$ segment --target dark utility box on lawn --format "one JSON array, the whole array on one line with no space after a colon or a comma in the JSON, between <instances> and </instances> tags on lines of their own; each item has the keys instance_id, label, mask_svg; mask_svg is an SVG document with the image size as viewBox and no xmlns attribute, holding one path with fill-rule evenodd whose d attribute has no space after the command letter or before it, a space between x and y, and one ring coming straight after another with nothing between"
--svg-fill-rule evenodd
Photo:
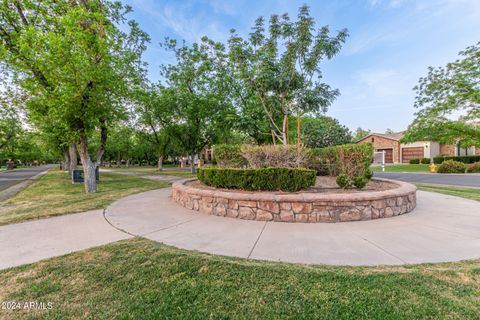
<instances>
[{"instance_id":1,"label":"dark utility box on lawn","mask_svg":"<svg viewBox=\"0 0 480 320\"><path fill-rule=\"evenodd\" d=\"M72 175L72 183L83 183L84 181L84 171L82 170L73 170ZM99 181L99 166L97 166L95 171L96 181Z\"/></svg>"}]
</instances>

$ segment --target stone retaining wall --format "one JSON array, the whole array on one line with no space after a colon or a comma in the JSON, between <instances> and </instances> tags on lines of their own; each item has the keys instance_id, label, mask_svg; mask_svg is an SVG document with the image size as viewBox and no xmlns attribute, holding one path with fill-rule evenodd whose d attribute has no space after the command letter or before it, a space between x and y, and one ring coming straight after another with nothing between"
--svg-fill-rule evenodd
<instances>
[{"instance_id":1,"label":"stone retaining wall","mask_svg":"<svg viewBox=\"0 0 480 320\"><path fill-rule=\"evenodd\" d=\"M247 192L225 191L197 188L187 184L192 179L174 183L172 189L172 196L175 201L186 208L213 215L252 220L311 223L320 222L340 222L366 220L390 217L407 213L413 210L416 205L416 186L407 183L394 181L398 188L382 191L351 193L285 193L279 194L272 192Z\"/></svg>"}]
</instances>

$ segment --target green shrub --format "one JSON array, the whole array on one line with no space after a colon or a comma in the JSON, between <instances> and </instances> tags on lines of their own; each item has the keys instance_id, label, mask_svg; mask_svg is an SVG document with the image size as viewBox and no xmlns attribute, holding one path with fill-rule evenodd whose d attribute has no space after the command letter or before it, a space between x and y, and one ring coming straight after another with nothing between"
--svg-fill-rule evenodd
<instances>
[{"instance_id":1,"label":"green shrub","mask_svg":"<svg viewBox=\"0 0 480 320\"><path fill-rule=\"evenodd\" d=\"M345 174L341 174L337 176L336 181L337 185L341 188L345 189L351 187L352 184L350 179Z\"/></svg>"},{"instance_id":2,"label":"green shrub","mask_svg":"<svg viewBox=\"0 0 480 320\"><path fill-rule=\"evenodd\" d=\"M241 145L241 153L248 163L249 167L254 168L305 168L311 161L311 153L308 149L294 145L262 145L258 146L254 145Z\"/></svg>"},{"instance_id":3,"label":"green shrub","mask_svg":"<svg viewBox=\"0 0 480 320\"><path fill-rule=\"evenodd\" d=\"M431 161L430 158L422 158L420 162L422 164L430 164Z\"/></svg>"},{"instance_id":4,"label":"green shrub","mask_svg":"<svg viewBox=\"0 0 480 320\"><path fill-rule=\"evenodd\" d=\"M338 170L338 155L336 147L327 147L325 148L320 148L312 149L312 158L309 166L308 167L317 171L317 175L322 176L337 176Z\"/></svg>"},{"instance_id":5,"label":"green shrub","mask_svg":"<svg viewBox=\"0 0 480 320\"><path fill-rule=\"evenodd\" d=\"M362 176L357 176L359 177L355 177L353 181L353 185L358 189L362 189L366 186L368 182L367 178Z\"/></svg>"},{"instance_id":6,"label":"green shrub","mask_svg":"<svg viewBox=\"0 0 480 320\"><path fill-rule=\"evenodd\" d=\"M365 177L368 179L366 180L370 180L373 176L373 171L369 169L366 174Z\"/></svg>"},{"instance_id":7,"label":"green shrub","mask_svg":"<svg viewBox=\"0 0 480 320\"><path fill-rule=\"evenodd\" d=\"M409 164L418 164L420 163L420 159L416 158L417 159L411 159L409 160Z\"/></svg>"},{"instance_id":8,"label":"green shrub","mask_svg":"<svg viewBox=\"0 0 480 320\"><path fill-rule=\"evenodd\" d=\"M445 160L439 167L437 171L439 173L465 173L467 168L465 164L462 162L451 160Z\"/></svg>"},{"instance_id":9,"label":"green shrub","mask_svg":"<svg viewBox=\"0 0 480 320\"><path fill-rule=\"evenodd\" d=\"M213 149L213 153L216 164L220 167L237 168L241 168L247 164L246 159L242 156L241 151L241 145L219 144L220 145L215 145Z\"/></svg>"},{"instance_id":10,"label":"green shrub","mask_svg":"<svg viewBox=\"0 0 480 320\"><path fill-rule=\"evenodd\" d=\"M284 191L293 192L306 189L315 185L316 176L316 172L313 170L298 168L269 168L249 169L227 168L199 168L197 172L197 176L200 181L209 186L220 188L248 190L255 191Z\"/></svg>"},{"instance_id":11,"label":"green shrub","mask_svg":"<svg viewBox=\"0 0 480 320\"><path fill-rule=\"evenodd\" d=\"M444 156L437 156L433 158L434 165L435 164L439 164L444 163L442 162L446 159L445 158Z\"/></svg>"},{"instance_id":12,"label":"green shrub","mask_svg":"<svg viewBox=\"0 0 480 320\"><path fill-rule=\"evenodd\" d=\"M373 145L369 144L353 144L337 146L339 168L339 172L346 175L352 181L357 177L366 177L366 176L370 169L370 166L373 160Z\"/></svg>"},{"instance_id":13,"label":"green shrub","mask_svg":"<svg viewBox=\"0 0 480 320\"><path fill-rule=\"evenodd\" d=\"M472 173L480 173L480 161L469 165L467 171L467 172Z\"/></svg>"},{"instance_id":14,"label":"green shrub","mask_svg":"<svg viewBox=\"0 0 480 320\"><path fill-rule=\"evenodd\" d=\"M312 159L313 157L311 168L316 170L318 175L324 175L337 176L344 173L352 182L355 177L360 176L368 178L371 177L369 168L373 160L373 147L369 142L364 144L353 144L341 145L332 147L316 149L312 150Z\"/></svg>"}]
</instances>

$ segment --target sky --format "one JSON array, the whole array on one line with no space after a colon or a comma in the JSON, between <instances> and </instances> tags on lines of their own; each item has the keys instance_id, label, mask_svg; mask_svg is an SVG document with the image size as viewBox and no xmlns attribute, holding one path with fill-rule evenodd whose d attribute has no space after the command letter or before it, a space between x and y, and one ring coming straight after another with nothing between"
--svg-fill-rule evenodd
<instances>
[{"instance_id":1,"label":"sky","mask_svg":"<svg viewBox=\"0 0 480 320\"><path fill-rule=\"evenodd\" d=\"M414 103L415 93L413 89L419 78L427 74L429 66L441 66L457 59L460 51L480 41L480 0L318 0L314 1L272 0L123 0L133 7L134 12L130 14L151 37L151 42L144 56L149 65L149 77L152 82L160 80L159 65L175 62L174 57L158 45L167 37L184 40L189 44L198 41L205 35L217 41L226 41L232 28L243 36L247 36L256 18L260 16L268 17L272 14L288 13L292 18L296 17L299 7L305 3L309 6L318 27L328 25L332 33L347 27L350 34L340 53L331 60L323 62L321 66L324 81L340 91L341 95L329 108L327 115L336 118L343 124L354 130L359 127L381 133L389 129L396 131L404 131L414 118Z\"/></svg>"}]
</instances>

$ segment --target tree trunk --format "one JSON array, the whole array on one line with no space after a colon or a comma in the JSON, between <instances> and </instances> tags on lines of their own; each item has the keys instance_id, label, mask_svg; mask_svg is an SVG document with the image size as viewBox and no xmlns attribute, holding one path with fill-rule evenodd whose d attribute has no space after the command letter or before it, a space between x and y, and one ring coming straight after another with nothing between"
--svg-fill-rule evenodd
<instances>
[{"instance_id":1,"label":"tree trunk","mask_svg":"<svg viewBox=\"0 0 480 320\"><path fill-rule=\"evenodd\" d=\"M284 115L283 121L282 132L282 142L285 146L287 143L287 134L286 136L288 121L288 115Z\"/></svg>"},{"instance_id":2,"label":"tree trunk","mask_svg":"<svg viewBox=\"0 0 480 320\"><path fill-rule=\"evenodd\" d=\"M127 159L126 162L126 167L129 168L130 166L130 159Z\"/></svg>"},{"instance_id":3,"label":"tree trunk","mask_svg":"<svg viewBox=\"0 0 480 320\"><path fill-rule=\"evenodd\" d=\"M92 161L88 151L88 141L86 135L81 135L80 140L80 146L79 151L80 157L84 172L84 185L86 193L96 192L96 175L95 177L96 162Z\"/></svg>"},{"instance_id":4,"label":"tree trunk","mask_svg":"<svg viewBox=\"0 0 480 320\"><path fill-rule=\"evenodd\" d=\"M62 170L67 171L69 170L70 164L70 159L69 150L68 148L64 148L62 166Z\"/></svg>"},{"instance_id":5,"label":"tree trunk","mask_svg":"<svg viewBox=\"0 0 480 320\"><path fill-rule=\"evenodd\" d=\"M73 171L74 170L76 169L78 160L77 155L76 145L77 144L73 143L69 145L68 153L69 151L69 158L70 160L68 170L70 175L72 175Z\"/></svg>"},{"instance_id":6,"label":"tree trunk","mask_svg":"<svg viewBox=\"0 0 480 320\"><path fill-rule=\"evenodd\" d=\"M301 123L300 112L298 112L297 117L297 145L300 146L301 142Z\"/></svg>"},{"instance_id":7,"label":"tree trunk","mask_svg":"<svg viewBox=\"0 0 480 320\"><path fill-rule=\"evenodd\" d=\"M159 155L158 164L158 171L163 171L163 163L164 157L162 154L160 157Z\"/></svg>"},{"instance_id":8,"label":"tree trunk","mask_svg":"<svg viewBox=\"0 0 480 320\"><path fill-rule=\"evenodd\" d=\"M196 173L195 162L195 152L192 152L191 157L191 173L194 174Z\"/></svg>"}]
</instances>

